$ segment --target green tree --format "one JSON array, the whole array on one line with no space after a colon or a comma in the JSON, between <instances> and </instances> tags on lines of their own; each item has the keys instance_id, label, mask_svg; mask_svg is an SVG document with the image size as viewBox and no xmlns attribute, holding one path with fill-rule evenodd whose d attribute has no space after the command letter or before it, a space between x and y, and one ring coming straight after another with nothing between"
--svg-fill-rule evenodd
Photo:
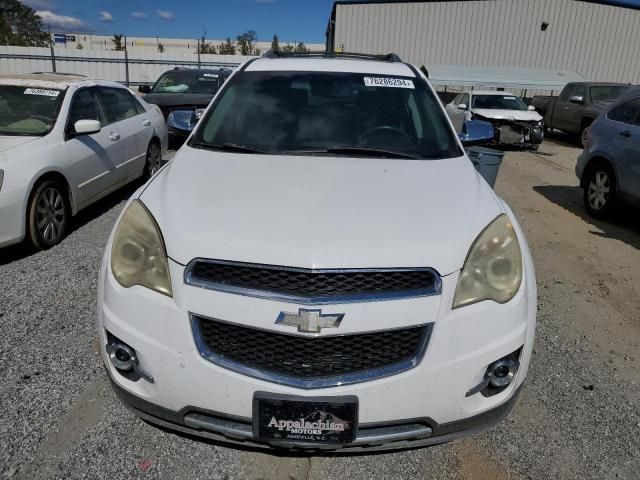
<instances>
[{"instance_id":1,"label":"green tree","mask_svg":"<svg viewBox=\"0 0 640 480\"><path fill-rule=\"evenodd\" d=\"M158 53L164 53L165 49L164 45L160 42L157 45L157 49Z\"/></svg>"},{"instance_id":2,"label":"green tree","mask_svg":"<svg viewBox=\"0 0 640 480\"><path fill-rule=\"evenodd\" d=\"M272 40L271 47L271 51L275 54L279 53L280 51L279 40L277 35L274 35Z\"/></svg>"},{"instance_id":3,"label":"green tree","mask_svg":"<svg viewBox=\"0 0 640 480\"><path fill-rule=\"evenodd\" d=\"M50 43L50 38L47 32L42 31L43 27L42 22L33 9L21 3L17 0L0 0L0 44L20 46L46 46Z\"/></svg>"},{"instance_id":4,"label":"green tree","mask_svg":"<svg viewBox=\"0 0 640 480\"><path fill-rule=\"evenodd\" d=\"M124 49L123 38L123 34L114 34L112 39L111 40L111 41L114 45L114 50L117 51L123 51Z\"/></svg>"},{"instance_id":5,"label":"green tree","mask_svg":"<svg viewBox=\"0 0 640 480\"><path fill-rule=\"evenodd\" d=\"M294 53L295 49L294 45L288 44L281 48L281 53L286 54L290 54Z\"/></svg>"},{"instance_id":6,"label":"green tree","mask_svg":"<svg viewBox=\"0 0 640 480\"><path fill-rule=\"evenodd\" d=\"M200 40L199 45L200 51L198 51L202 54L216 54L216 48L213 44L206 42L204 35Z\"/></svg>"},{"instance_id":7,"label":"green tree","mask_svg":"<svg viewBox=\"0 0 640 480\"><path fill-rule=\"evenodd\" d=\"M309 50L305 45L304 42L299 42L295 48L294 53L302 53L300 54L308 53L310 52L310 48Z\"/></svg>"},{"instance_id":8,"label":"green tree","mask_svg":"<svg viewBox=\"0 0 640 480\"><path fill-rule=\"evenodd\" d=\"M236 48L234 44L232 42L228 36L226 42L221 43L218 47L218 54L223 55L235 55L236 53Z\"/></svg>"},{"instance_id":9,"label":"green tree","mask_svg":"<svg viewBox=\"0 0 640 480\"><path fill-rule=\"evenodd\" d=\"M238 50L241 55L254 55L254 45L257 39L257 35L255 31L250 30L240 35L238 35L237 40Z\"/></svg>"}]
</instances>

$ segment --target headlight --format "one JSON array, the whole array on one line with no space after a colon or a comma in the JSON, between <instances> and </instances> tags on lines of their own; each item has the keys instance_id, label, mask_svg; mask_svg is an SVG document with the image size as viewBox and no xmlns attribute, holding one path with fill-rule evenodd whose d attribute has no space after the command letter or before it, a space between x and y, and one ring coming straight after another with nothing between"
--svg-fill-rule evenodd
<instances>
[{"instance_id":1,"label":"headlight","mask_svg":"<svg viewBox=\"0 0 640 480\"><path fill-rule=\"evenodd\" d=\"M513 227L508 217L502 214L484 229L476 239L469 252L459 278L453 304L453 309L486 300L491 300L501 303L506 303L518 292L522 279L522 261L520 247Z\"/></svg>"},{"instance_id":2,"label":"headlight","mask_svg":"<svg viewBox=\"0 0 640 480\"><path fill-rule=\"evenodd\" d=\"M140 285L171 297L172 293L167 257L161 233L153 217L140 201L134 200L128 207L117 226L113 242L111 254L111 267L114 277L122 286L127 288L136 285Z\"/></svg>"}]
</instances>

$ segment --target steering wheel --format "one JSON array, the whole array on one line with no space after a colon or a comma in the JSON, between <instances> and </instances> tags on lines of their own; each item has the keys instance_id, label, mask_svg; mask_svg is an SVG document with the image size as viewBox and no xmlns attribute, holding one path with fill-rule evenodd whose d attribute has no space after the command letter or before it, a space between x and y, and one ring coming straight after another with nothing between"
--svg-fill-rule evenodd
<instances>
[{"instance_id":1,"label":"steering wheel","mask_svg":"<svg viewBox=\"0 0 640 480\"><path fill-rule=\"evenodd\" d=\"M366 143L362 141L374 133L379 132L386 132L393 133L399 136L403 137L403 139L407 141L413 145L414 143L412 138L404 131L396 127L390 126L378 126L369 129L362 134L359 138L359 143Z\"/></svg>"}]
</instances>

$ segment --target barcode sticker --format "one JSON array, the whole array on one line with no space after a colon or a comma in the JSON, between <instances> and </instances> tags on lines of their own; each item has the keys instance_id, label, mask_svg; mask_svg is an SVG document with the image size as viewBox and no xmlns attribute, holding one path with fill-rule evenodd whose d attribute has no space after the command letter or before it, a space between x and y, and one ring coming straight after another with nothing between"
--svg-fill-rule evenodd
<instances>
[{"instance_id":1,"label":"barcode sticker","mask_svg":"<svg viewBox=\"0 0 640 480\"><path fill-rule=\"evenodd\" d=\"M24 92L25 95L38 95L45 96L56 97L59 95L60 91L56 90L52 90L35 88L27 88Z\"/></svg>"},{"instance_id":2,"label":"barcode sticker","mask_svg":"<svg viewBox=\"0 0 640 480\"><path fill-rule=\"evenodd\" d=\"M416 89L412 80L398 78L380 77L364 77L364 82L366 86L373 87L382 87L399 88Z\"/></svg>"}]
</instances>

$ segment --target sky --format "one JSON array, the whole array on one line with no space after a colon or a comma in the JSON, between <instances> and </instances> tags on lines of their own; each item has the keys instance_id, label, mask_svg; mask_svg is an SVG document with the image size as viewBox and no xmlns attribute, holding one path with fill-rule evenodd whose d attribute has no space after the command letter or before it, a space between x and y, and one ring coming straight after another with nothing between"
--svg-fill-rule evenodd
<instances>
[{"instance_id":1,"label":"sky","mask_svg":"<svg viewBox=\"0 0 640 480\"><path fill-rule=\"evenodd\" d=\"M206 38L217 40L229 37L233 39L243 32L250 30L256 31L259 41L270 41L275 33L282 42L324 43L326 28L333 4L333 0L20 0L35 10L43 20L45 28L50 25L52 33L91 33L109 35L120 33L130 36L138 36L180 38L197 38L206 33Z\"/></svg>"},{"instance_id":2,"label":"sky","mask_svg":"<svg viewBox=\"0 0 640 480\"><path fill-rule=\"evenodd\" d=\"M219 40L228 37L234 38L248 30L256 30L259 41L269 41L275 33L284 42L324 43L326 28L334 0L21 0L37 11L46 26L50 24L52 33L88 32L109 35L120 33L130 36L137 36L185 38L197 38L204 34L207 39ZM610 0L622 5L640 6L640 0Z\"/></svg>"}]
</instances>

